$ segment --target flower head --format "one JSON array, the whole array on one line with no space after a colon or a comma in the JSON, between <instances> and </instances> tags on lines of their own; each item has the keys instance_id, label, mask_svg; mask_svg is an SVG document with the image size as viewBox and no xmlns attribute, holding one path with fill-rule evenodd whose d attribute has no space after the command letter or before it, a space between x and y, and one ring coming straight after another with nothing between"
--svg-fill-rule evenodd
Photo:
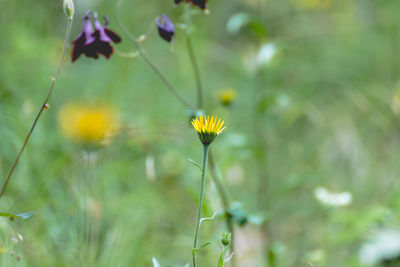
<instances>
[{"instance_id":1,"label":"flower head","mask_svg":"<svg viewBox=\"0 0 400 267\"><path fill-rule=\"evenodd\" d=\"M63 5L64 11L68 18L71 19L73 18L75 10L73 1L71 0L64 0L63 3Z\"/></svg>"},{"instance_id":2,"label":"flower head","mask_svg":"<svg viewBox=\"0 0 400 267\"><path fill-rule=\"evenodd\" d=\"M93 14L94 19L95 31L93 35L96 39L94 43L94 47L97 53L109 58L113 52L113 48L110 43L117 43L121 42L121 38L116 33L112 31L107 28L109 21L108 17L104 17L105 22L103 27L101 25L98 19L97 14L95 11Z\"/></svg>"},{"instance_id":3,"label":"flower head","mask_svg":"<svg viewBox=\"0 0 400 267\"><path fill-rule=\"evenodd\" d=\"M173 38L175 34L175 29L173 24L171 20L164 14L163 15L157 18L156 19L157 26L160 37L167 41L168 42L172 42Z\"/></svg>"},{"instance_id":4,"label":"flower head","mask_svg":"<svg viewBox=\"0 0 400 267\"><path fill-rule=\"evenodd\" d=\"M314 195L317 199L319 201L323 204L327 206L336 207L340 207L349 205L352 201L352 195L350 192L346 192L334 193L323 187L319 187L314 190Z\"/></svg>"},{"instance_id":5,"label":"flower head","mask_svg":"<svg viewBox=\"0 0 400 267\"><path fill-rule=\"evenodd\" d=\"M118 125L117 117L114 111L107 106L96 105L90 106L79 104L70 104L64 107L63 107L59 115L61 129L65 136L75 141L82 143L99 144L99 143L103 144L109 138L113 136Z\"/></svg>"},{"instance_id":6,"label":"flower head","mask_svg":"<svg viewBox=\"0 0 400 267\"><path fill-rule=\"evenodd\" d=\"M205 0L174 0L175 4L178 4L184 1L184 2L191 3L191 4L199 7L200 8L205 10L207 7L207 1Z\"/></svg>"},{"instance_id":7,"label":"flower head","mask_svg":"<svg viewBox=\"0 0 400 267\"><path fill-rule=\"evenodd\" d=\"M227 232L222 232L221 235L221 242L223 246L228 246L231 242L231 233Z\"/></svg>"},{"instance_id":8,"label":"flower head","mask_svg":"<svg viewBox=\"0 0 400 267\"><path fill-rule=\"evenodd\" d=\"M236 98L237 97L237 93L236 90L232 89L223 89L218 92L218 98L220 102L222 105L227 107L231 105Z\"/></svg>"},{"instance_id":9,"label":"flower head","mask_svg":"<svg viewBox=\"0 0 400 267\"><path fill-rule=\"evenodd\" d=\"M87 11L86 14L83 19L82 26L82 30L80 34L73 42L74 46L73 45L72 56L72 62L73 62L79 58L82 53L86 55L88 57L94 58L98 58L98 57L95 51L91 49L89 49L91 44L95 41L95 37L93 37L93 33L94 33L90 19L90 17L91 11Z\"/></svg>"},{"instance_id":10,"label":"flower head","mask_svg":"<svg viewBox=\"0 0 400 267\"><path fill-rule=\"evenodd\" d=\"M216 117L212 116L210 120L210 116L200 116L200 119L197 117L191 121L194 128L197 132L201 142L204 144L202 145L208 145L212 143L218 135L222 133L226 127L223 127L224 123L224 121L222 121Z\"/></svg>"},{"instance_id":11,"label":"flower head","mask_svg":"<svg viewBox=\"0 0 400 267\"><path fill-rule=\"evenodd\" d=\"M392 262L392 264L399 263L400 253L400 233L399 229L381 229L374 232L370 239L361 248L359 254L360 260L363 264L370 265L375 265L381 263L388 262L386 263ZM399 266L397 265L389 265L392 266Z\"/></svg>"},{"instance_id":12,"label":"flower head","mask_svg":"<svg viewBox=\"0 0 400 267\"><path fill-rule=\"evenodd\" d=\"M86 55L87 57L97 59L101 55L106 56L104 57L109 58L113 52L113 48L111 45L112 42L117 43L121 42L121 38L115 33L107 28L108 24L108 19L109 18L105 17L105 23L103 27L98 20L96 11L93 14L95 29L94 31L92 25L90 18L92 12L88 10L83 19L82 27L82 31L80 35L73 41L74 45L72 53L72 62L76 61L80 56L82 54Z\"/></svg>"}]
</instances>

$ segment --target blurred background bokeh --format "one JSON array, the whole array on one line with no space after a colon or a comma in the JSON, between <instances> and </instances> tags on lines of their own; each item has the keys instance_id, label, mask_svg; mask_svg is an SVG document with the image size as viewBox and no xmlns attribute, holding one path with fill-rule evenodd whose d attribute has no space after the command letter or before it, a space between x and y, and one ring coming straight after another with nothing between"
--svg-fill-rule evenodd
<instances>
[{"instance_id":1,"label":"blurred background bokeh","mask_svg":"<svg viewBox=\"0 0 400 267\"><path fill-rule=\"evenodd\" d=\"M213 144L213 153L231 200L235 220L236 264L244 267L279 266L399 266L394 260L400 256L400 123L400 0L288 0L245 0L239 1L209 0L209 15L194 9L193 43L200 66L205 92L205 113L221 116L228 128ZM70 61L71 45L48 110L44 113L1 202L2 211L18 212L35 211L36 215L27 220L0 218L0 261L3 266L152 266L152 256L164 267L183 266L190 261L200 181L200 170L189 161L201 162L202 147L190 125L190 112L175 99L158 77L140 57L127 58L115 53L110 60L81 58L75 64ZM59 61L66 23L61 1L0 0L0 173L3 181L44 98ZM165 13L177 24L177 35L172 45L160 39L155 28L142 45L176 86L192 103L196 103L195 81L181 29L183 5L175 6L172 0L124 0L119 16L134 36L146 33L156 17ZM114 15L115 0L77 0L71 41L80 33L82 16L89 9L110 17L110 28L121 35L123 42L115 46L121 53L135 52L135 48L116 23ZM200 240L213 242L199 253L200 266L216 266L221 247L218 237L226 228L222 217L202 225ZM211 216L222 207L216 189L208 175L204 216Z\"/></svg>"}]
</instances>

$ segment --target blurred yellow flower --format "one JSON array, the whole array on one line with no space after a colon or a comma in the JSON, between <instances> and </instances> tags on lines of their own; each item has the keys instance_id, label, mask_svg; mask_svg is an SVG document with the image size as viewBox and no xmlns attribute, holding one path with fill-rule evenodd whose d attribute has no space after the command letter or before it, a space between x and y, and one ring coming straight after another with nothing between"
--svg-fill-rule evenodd
<instances>
[{"instance_id":1,"label":"blurred yellow flower","mask_svg":"<svg viewBox=\"0 0 400 267\"><path fill-rule=\"evenodd\" d=\"M218 98L221 104L225 106L230 106L232 103L237 97L237 91L234 89L220 89L218 93Z\"/></svg>"},{"instance_id":2,"label":"blurred yellow flower","mask_svg":"<svg viewBox=\"0 0 400 267\"><path fill-rule=\"evenodd\" d=\"M332 3L332 0L292 0L292 1L296 6L300 8L311 9L325 9L330 7Z\"/></svg>"},{"instance_id":3,"label":"blurred yellow flower","mask_svg":"<svg viewBox=\"0 0 400 267\"><path fill-rule=\"evenodd\" d=\"M107 106L99 105L69 104L62 108L59 114L59 120L62 132L67 137L75 141L86 143L99 143L103 144L111 138L115 133L118 126L118 121L117 116L114 110Z\"/></svg>"},{"instance_id":4,"label":"blurred yellow flower","mask_svg":"<svg viewBox=\"0 0 400 267\"><path fill-rule=\"evenodd\" d=\"M391 103L391 105L390 105L393 112L395 114L398 116L400 116L400 82L397 87L396 87L392 96Z\"/></svg>"}]
</instances>

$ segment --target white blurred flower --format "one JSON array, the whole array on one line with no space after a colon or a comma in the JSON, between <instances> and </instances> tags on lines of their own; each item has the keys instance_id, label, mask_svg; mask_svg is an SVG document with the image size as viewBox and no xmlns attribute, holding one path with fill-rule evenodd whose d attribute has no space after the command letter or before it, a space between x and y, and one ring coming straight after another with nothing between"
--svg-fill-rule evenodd
<instances>
[{"instance_id":1,"label":"white blurred flower","mask_svg":"<svg viewBox=\"0 0 400 267\"><path fill-rule=\"evenodd\" d=\"M161 267L160 263L158 261L155 257L152 258L153 266L154 267Z\"/></svg>"},{"instance_id":2,"label":"white blurred flower","mask_svg":"<svg viewBox=\"0 0 400 267\"><path fill-rule=\"evenodd\" d=\"M152 155L148 155L146 158L145 164L146 170L146 175L149 180L149 181L154 182L156 179L155 164L155 160L153 156Z\"/></svg>"},{"instance_id":3,"label":"white blurred flower","mask_svg":"<svg viewBox=\"0 0 400 267\"><path fill-rule=\"evenodd\" d=\"M359 255L360 261L364 264L376 264L382 261L386 260L397 259L400 255L400 230L384 229L374 233L374 234L368 242L362 246Z\"/></svg>"},{"instance_id":4,"label":"white blurred flower","mask_svg":"<svg viewBox=\"0 0 400 267\"><path fill-rule=\"evenodd\" d=\"M331 192L327 189L323 187L319 187L314 190L314 195L318 201L319 201L323 204L329 206L336 206L336 207L349 205L352 201L352 196L350 192L345 192L337 193Z\"/></svg>"},{"instance_id":5,"label":"white blurred flower","mask_svg":"<svg viewBox=\"0 0 400 267\"><path fill-rule=\"evenodd\" d=\"M243 62L246 69L249 73L253 73L259 69L260 68L265 68L269 66L274 59L277 54L279 50L279 48L276 44L271 42L267 42L262 45L258 51L256 51L246 52L243 56Z\"/></svg>"},{"instance_id":6,"label":"white blurred flower","mask_svg":"<svg viewBox=\"0 0 400 267\"><path fill-rule=\"evenodd\" d=\"M269 64L276 54L277 50L277 48L275 44L273 43L265 43L267 44L263 44L258 52L256 59L257 65L260 66L264 66Z\"/></svg>"},{"instance_id":7,"label":"white blurred flower","mask_svg":"<svg viewBox=\"0 0 400 267\"><path fill-rule=\"evenodd\" d=\"M326 253L325 251L321 249L316 249L318 250L314 250L308 253L307 258L309 261L314 262L318 262L324 259L326 255Z\"/></svg>"},{"instance_id":8,"label":"white blurred flower","mask_svg":"<svg viewBox=\"0 0 400 267\"><path fill-rule=\"evenodd\" d=\"M12 236L11 239L14 243L19 243L17 242L23 241L23 236L19 233L18 232L17 236Z\"/></svg>"},{"instance_id":9,"label":"white blurred flower","mask_svg":"<svg viewBox=\"0 0 400 267\"><path fill-rule=\"evenodd\" d=\"M250 17L248 14L244 13L237 13L230 17L227 23L227 31L232 34L237 34L243 26L247 25L250 21Z\"/></svg>"}]
</instances>

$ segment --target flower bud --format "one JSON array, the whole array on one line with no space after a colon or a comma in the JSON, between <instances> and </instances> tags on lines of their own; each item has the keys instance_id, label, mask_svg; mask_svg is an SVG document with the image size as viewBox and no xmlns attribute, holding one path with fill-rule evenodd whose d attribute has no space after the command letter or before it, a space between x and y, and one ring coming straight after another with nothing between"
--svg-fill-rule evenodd
<instances>
[{"instance_id":1,"label":"flower bud","mask_svg":"<svg viewBox=\"0 0 400 267\"><path fill-rule=\"evenodd\" d=\"M224 127L224 121L214 116L213 115L210 119L210 116L200 116L200 118L197 117L191 121L191 123L197 133L200 140L203 144L204 146L208 146L209 145L214 141L216 137L224 131L226 127Z\"/></svg>"},{"instance_id":2,"label":"flower bud","mask_svg":"<svg viewBox=\"0 0 400 267\"><path fill-rule=\"evenodd\" d=\"M237 93L236 90L232 89L223 89L218 92L218 98L220 102L223 106L227 107L231 106L237 97Z\"/></svg>"},{"instance_id":3,"label":"flower bud","mask_svg":"<svg viewBox=\"0 0 400 267\"><path fill-rule=\"evenodd\" d=\"M227 232L222 232L221 237L221 243L225 246L226 246L230 245L231 241L231 233Z\"/></svg>"},{"instance_id":4,"label":"flower bud","mask_svg":"<svg viewBox=\"0 0 400 267\"><path fill-rule=\"evenodd\" d=\"M74 15L74 10L75 12L73 0L63 0L63 8L65 13L69 19L72 19Z\"/></svg>"}]
</instances>

